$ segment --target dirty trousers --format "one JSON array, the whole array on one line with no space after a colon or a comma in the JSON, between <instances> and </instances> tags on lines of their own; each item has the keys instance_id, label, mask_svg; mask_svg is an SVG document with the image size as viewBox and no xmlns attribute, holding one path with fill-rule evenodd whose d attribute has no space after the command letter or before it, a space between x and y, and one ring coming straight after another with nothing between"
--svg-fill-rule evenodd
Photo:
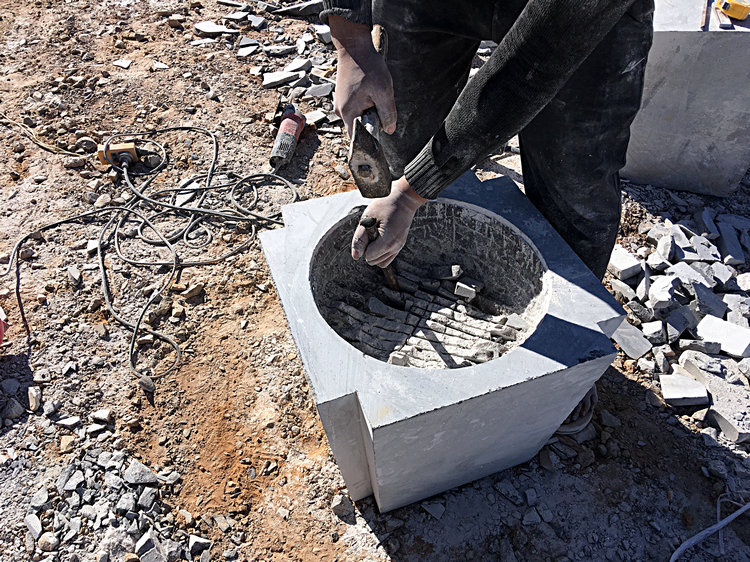
<instances>
[{"instance_id":1,"label":"dirty trousers","mask_svg":"<svg viewBox=\"0 0 750 562\"><path fill-rule=\"evenodd\" d=\"M640 106L646 60L652 39L653 0L636 0L573 74L557 94L519 133L525 193L593 273L602 279L619 229L621 208L619 170L624 166L630 125ZM372 21L385 29L384 55L393 80L398 118L397 131L392 135L380 135L395 177L400 177L406 167L431 139L448 115L467 82L480 40L492 40L500 44L525 5L522 0L483 2L472 0L429 1L409 0L376 1L372 5ZM500 148L478 134L477 147L466 147L477 152L475 163ZM467 115L466 119L482 120L483 115Z\"/></svg>"}]
</instances>

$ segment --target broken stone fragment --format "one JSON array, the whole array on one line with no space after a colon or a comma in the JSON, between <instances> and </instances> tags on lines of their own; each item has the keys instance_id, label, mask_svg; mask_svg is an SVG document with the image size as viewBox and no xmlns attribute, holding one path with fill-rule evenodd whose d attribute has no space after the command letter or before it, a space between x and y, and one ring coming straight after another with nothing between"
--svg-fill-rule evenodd
<instances>
[{"instance_id":1,"label":"broken stone fragment","mask_svg":"<svg viewBox=\"0 0 750 562\"><path fill-rule=\"evenodd\" d=\"M239 48L237 52L237 58L245 58L250 56L256 52L260 48L257 44L245 47Z\"/></svg>"},{"instance_id":2,"label":"broken stone fragment","mask_svg":"<svg viewBox=\"0 0 750 562\"><path fill-rule=\"evenodd\" d=\"M455 295L466 299L470 301L471 300L476 297L477 291L472 287L460 281L457 281L454 290Z\"/></svg>"},{"instance_id":3,"label":"broken stone fragment","mask_svg":"<svg viewBox=\"0 0 750 562\"><path fill-rule=\"evenodd\" d=\"M610 281L610 285L615 298L622 303L626 303L632 300L636 299L636 292L626 283L613 277Z\"/></svg>"},{"instance_id":4,"label":"broken stone fragment","mask_svg":"<svg viewBox=\"0 0 750 562\"><path fill-rule=\"evenodd\" d=\"M331 83L325 83L321 84L314 85L309 88L307 88L304 95L312 97L326 97L332 94L335 86Z\"/></svg>"},{"instance_id":5,"label":"broken stone fragment","mask_svg":"<svg viewBox=\"0 0 750 562\"><path fill-rule=\"evenodd\" d=\"M712 401L707 418L718 426L726 438L735 442L745 442L750 440L750 417L748 413L748 404L750 404L750 392L744 386L732 384L720 376L700 368L697 361L690 355L698 352L685 352L680 359L680 363L688 373L704 385L710 393Z\"/></svg>"},{"instance_id":6,"label":"broken stone fragment","mask_svg":"<svg viewBox=\"0 0 750 562\"><path fill-rule=\"evenodd\" d=\"M712 341L680 339L677 343L677 347L679 351L696 351L707 354L719 354L721 350L721 346L720 343Z\"/></svg>"},{"instance_id":7,"label":"broken stone fragment","mask_svg":"<svg viewBox=\"0 0 750 562\"><path fill-rule=\"evenodd\" d=\"M291 54L295 52L296 48L295 46L281 45L271 45L263 48L266 55L271 56L283 56Z\"/></svg>"},{"instance_id":8,"label":"broken stone fragment","mask_svg":"<svg viewBox=\"0 0 750 562\"><path fill-rule=\"evenodd\" d=\"M708 393L704 385L685 372L679 365L674 366L675 374L661 374L659 377L663 398L666 403L673 406L701 406L709 403Z\"/></svg>"},{"instance_id":9,"label":"broken stone fragment","mask_svg":"<svg viewBox=\"0 0 750 562\"><path fill-rule=\"evenodd\" d=\"M133 459L128 467L123 474L123 477L126 482L130 484L155 485L159 483L157 476L146 466L137 460Z\"/></svg>"},{"instance_id":10,"label":"broken stone fragment","mask_svg":"<svg viewBox=\"0 0 750 562\"><path fill-rule=\"evenodd\" d=\"M719 342L722 352L735 357L750 357L750 329L734 325L717 317L708 315L703 318L697 327L697 335L704 340Z\"/></svg>"},{"instance_id":11,"label":"broken stone fragment","mask_svg":"<svg viewBox=\"0 0 750 562\"><path fill-rule=\"evenodd\" d=\"M303 71L305 72L310 70L312 66L311 60L300 57L297 57L288 64L283 70L289 72L298 72Z\"/></svg>"},{"instance_id":12,"label":"broken stone fragment","mask_svg":"<svg viewBox=\"0 0 750 562\"><path fill-rule=\"evenodd\" d=\"M234 35L239 34L239 30L234 30L222 25L219 25L210 21L205 21L194 24L194 31L196 35L209 38L218 36L224 34Z\"/></svg>"},{"instance_id":13,"label":"broken stone fragment","mask_svg":"<svg viewBox=\"0 0 750 562\"><path fill-rule=\"evenodd\" d=\"M639 260L621 245L617 244L613 249L607 269L614 276L621 280L628 279L635 276L641 272L641 266Z\"/></svg>"},{"instance_id":14,"label":"broken stone fragment","mask_svg":"<svg viewBox=\"0 0 750 562\"><path fill-rule=\"evenodd\" d=\"M674 295L675 289L679 286L680 281L676 276L669 275L653 277L648 293L650 307L655 310L671 308L675 303Z\"/></svg>"},{"instance_id":15,"label":"broken stone fragment","mask_svg":"<svg viewBox=\"0 0 750 562\"><path fill-rule=\"evenodd\" d=\"M316 36L319 40L325 44L329 44L333 42L332 41L330 29L328 25L318 24L314 24L313 29Z\"/></svg>"},{"instance_id":16,"label":"broken stone fragment","mask_svg":"<svg viewBox=\"0 0 750 562\"><path fill-rule=\"evenodd\" d=\"M745 263L745 257L737 234L733 226L725 222L720 222L716 224L720 234L717 245L721 254L723 263L729 265L737 265Z\"/></svg>"},{"instance_id":17,"label":"broken stone fragment","mask_svg":"<svg viewBox=\"0 0 750 562\"><path fill-rule=\"evenodd\" d=\"M663 323L661 320L656 320L651 322L643 323L641 327L644 336L651 344L656 345L664 344L666 340L666 336Z\"/></svg>"},{"instance_id":18,"label":"broken stone fragment","mask_svg":"<svg viewBox=\"0 0 750 562\"><path fill-rule=\"evenodd\" d=\"M706 238L702 236L693 236L690 240L691 245L698 255L700 261L711 262L719 261L721 259L721 255L717 247Z\"/></svg>"},{"instance_id":19,"label":"broken stone fragment","mask_svg":"<svg viewBox=\"0 0 750 562\"><path fill-rule=\"evenodd\" d=\"M388 363L399 366L409 366L408 356L404 353L399 351L395 351L390 354L388 359Z\"/></svg>"},{"instance_id":20,"label":"broken stone fragment","mask_svg":"<svg viewBox=\"0 0 750 562\"><path fill-rule=\"evenodd\" d=\"M613 340L619 345L621 350L629 357L637 360L651 350L652 344L643 334L640 330L630 324L625 317L616 317L598 324L603 333Z\"/></svg>"}]
</instances>

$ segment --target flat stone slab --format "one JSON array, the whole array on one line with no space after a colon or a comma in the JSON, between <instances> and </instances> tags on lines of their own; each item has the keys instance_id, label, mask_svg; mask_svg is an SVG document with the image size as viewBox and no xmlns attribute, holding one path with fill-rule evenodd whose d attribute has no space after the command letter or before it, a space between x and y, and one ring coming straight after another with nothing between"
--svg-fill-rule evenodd
<instances>
[{"instance_id":1,"label":"flat stone slab","mask_svg":"<svg viewBox=\"0 0 750 562\"><path fill-rule=\"evenodd\" d=\"M312 268L326 265L312 263L318 247L333 228L364 208L368 201L355 191L283 206L284 228L260 233L261 243L302 361L321 420L351 497L356 501L373 493L381 511L388 511L526 461L535 455L615 358L616 350L598 324L624 315L619 305L509 178L482 182L468 172L443 193L444 197L426 206L444 206L447 212L471 213L485 221L500 221L525 241L541 260L542 304L537 322L523 342L500 357L481 364L453 369L421 369L390 364L361 352L335 332L319 312L311 286Z\"/></svg>"},{"instance_id":2,"label":"flat stone slab","mask_svg":"<svg viewBox=\"0 0 750 562\"><path fill-rule=\"evenodd\" d=\"M697 326L697 332L699 337L706 341L719 342L722 352L732 356L741 358L750 357L750 329L741 327L711 315L704 317Z\"/></svg>"},{"instance_id":3,"label":"flat stone slab","mask_svg":"<svg viewBox=\"0 0 750 562\"><path fill-rule=\"evenodd\" d=\"M708 393L704 385L690 376L676 372L680 365L673 366L676 374L663 374L659 375L662 393L665 402L673 406L697 406L704 405L709 403Z\"/></svg>"}]
</instances>

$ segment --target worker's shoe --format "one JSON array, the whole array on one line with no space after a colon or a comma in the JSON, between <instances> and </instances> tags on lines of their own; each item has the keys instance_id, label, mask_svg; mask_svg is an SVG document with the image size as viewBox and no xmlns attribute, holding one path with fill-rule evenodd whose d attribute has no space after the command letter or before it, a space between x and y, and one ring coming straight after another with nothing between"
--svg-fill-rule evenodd
<instances>
[{"instance_id":1,"label":"worker's shoe","mask_svg":"<svg viewBox=\"0 0 750 562\"><path fill-rule=\"evenodd\" d=\"M555 434L566 435L575 434L583 430L590 422L593 416L594 409L598 401L598 397L595 384L591 388L558 429Z\"/></svg>"}]
</instances>

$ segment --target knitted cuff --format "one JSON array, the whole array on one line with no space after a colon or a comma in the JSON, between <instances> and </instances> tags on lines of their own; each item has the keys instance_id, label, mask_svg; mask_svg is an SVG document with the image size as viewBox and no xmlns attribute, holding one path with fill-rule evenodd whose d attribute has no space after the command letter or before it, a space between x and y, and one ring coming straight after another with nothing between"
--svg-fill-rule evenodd
<instances>
[{"instance_id":1,"label":"knitted cuff","mask_svg":"<svg viewBox=\"0 0 750 562\"><path fill-rule=\"evenodd\" d=\"M433 199L437 198L440 192L447 187L450 182L442 173L434 161L432 153L432 139L431 139L419 153L405 168L404 174L411 188L418 194L427 199Z\"/></svg>"}]
</instances>

